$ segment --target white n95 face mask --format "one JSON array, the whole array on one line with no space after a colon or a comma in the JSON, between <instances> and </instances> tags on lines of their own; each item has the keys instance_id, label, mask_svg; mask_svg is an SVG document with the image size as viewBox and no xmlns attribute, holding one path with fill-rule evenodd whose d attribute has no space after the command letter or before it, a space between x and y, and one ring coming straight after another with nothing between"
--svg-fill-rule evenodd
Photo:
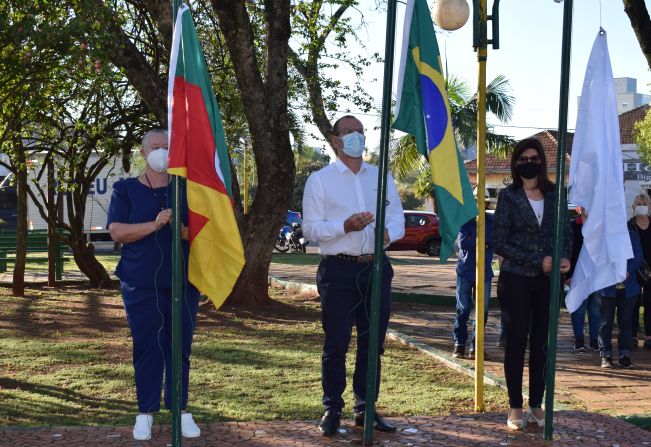
<instances>
[{"instance_id":1,"label":"white n95 face mask","mask_svg":"<svg viewBox=\"0 0 651 447\"><path fill-rule=\"evenodd\" d=\"M343 144L343 152L350 157L357 158L362 156L365 146L365 136L357 131L352 133L348 134L341 137Z\"/></svg>"},{"instance_id":2,"label":"white n95 face mask","mask_svg":"<svg viewBox=\"0 0 651 447\"><path fill-rule=\"evenodd\" d=\"M159 148L149 153L146 160L151 169L157 172L161 173L166 171L168 167L168 149Z\"/></svg>"},{"instance_id":3,"label":"white n95 face mask","mask_svg":"<svg viewBox=\"0 0 651 447\"><path fill-rule=\"evenodd\" d=\"M648 206L642 205L638 206L635 206L635 214L638 216L647 216L648 214Z\"/></svg>"}]
</instances>

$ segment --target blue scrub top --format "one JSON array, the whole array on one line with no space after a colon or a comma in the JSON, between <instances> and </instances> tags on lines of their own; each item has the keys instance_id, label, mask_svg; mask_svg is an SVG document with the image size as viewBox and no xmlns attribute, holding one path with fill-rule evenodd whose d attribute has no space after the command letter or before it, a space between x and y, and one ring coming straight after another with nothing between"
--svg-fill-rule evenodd
<instances>
[{"instance_id":1,"label":"blue scrub top","mask_svg":"<svg viewBox=\"0 0 651 447\"><path fill-rule=\"evenodd\" d=\"M168 288L172 286L172 232L171 225L165 225L163 228L137 241L121 245L121 257L116 269L115 273L121 281L132 287L149 288ZM132 224L154 221L159 212L166 208L171 208L172 200L172 191L170 186L152 189L142 183L136 178L128 178L115 183L109 207L107 226L112 222ZM188 243L184 239L182 243L183 253L183 276L187 279L188 251ZM183 224L187 226L187 201L184 188L182 188L182 210Z\"/></svg>"}]
</instances>

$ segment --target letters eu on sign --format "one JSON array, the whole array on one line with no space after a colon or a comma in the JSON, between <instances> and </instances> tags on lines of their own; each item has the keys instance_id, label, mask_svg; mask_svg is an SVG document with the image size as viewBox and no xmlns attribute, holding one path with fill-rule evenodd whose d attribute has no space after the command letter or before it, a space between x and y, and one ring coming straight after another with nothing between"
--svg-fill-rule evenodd
<instances>
[{"instance_id":1,"label":"letters eu on sign","mask_svg":"<svg viewBox=\"0 0 651 447\"><path fill-rule=\"evenodd\" d=\"M107 178L105 177L103 178L96 178L94 184L91 184L88 194L90 195L94 195L96 194L101 195L106 194L107 190Z\"/></svg>"}]
</instances>

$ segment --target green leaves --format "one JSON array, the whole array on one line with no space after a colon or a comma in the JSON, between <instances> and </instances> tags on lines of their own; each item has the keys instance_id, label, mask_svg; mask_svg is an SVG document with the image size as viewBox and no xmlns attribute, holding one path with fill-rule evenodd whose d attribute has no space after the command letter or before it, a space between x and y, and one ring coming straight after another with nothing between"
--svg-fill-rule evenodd
<instances>
[{"instance_id":1,"label":"green leaves","mask_svg":"<svg viewBox=\"0 0 651 447\"><path fill-rule=\"evenodd\" d=\"M644 119L635 123L634 126L634 133L635 141L638 147L637 151L643 161L648 164L651 164L651 109L648 110Z\"/></svg>"},{"instance_id":2,"label":"green leaves","mask_svg":"<svg viewBox=\"0 0 651 447\"><path fill-rule=\"evenodd\" d=\"M466 147L474 145L476 141L477 129L477 95L470 96L470 89L467 83L456 75L452 74L445 80L451 109L451 114L455 136L459 145ZM424 197L432 193L429 167L425 158L418 153L414 136L407 135L398 139L391 149L389 167L397 180L402 181L417 171L418 179L414 187L417 197ZM497 119L503 122L508 122L512 116L515 99L510 93L511 89L508 79L500 74L487 85L486 111L493 113ZM514 140L508 136L495 134L489 130L487 134L487 145L490 152L499 155L505 155Z\"/></svg>"}]
</instances>

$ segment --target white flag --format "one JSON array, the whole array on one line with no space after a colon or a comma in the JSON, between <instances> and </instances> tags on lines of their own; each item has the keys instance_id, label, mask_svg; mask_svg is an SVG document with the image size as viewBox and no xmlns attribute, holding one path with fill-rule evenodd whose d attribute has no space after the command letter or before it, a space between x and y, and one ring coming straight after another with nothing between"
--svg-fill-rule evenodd
<instances>
[{"instance_id":1,"label":"white flag","mask_svg":"<svg viewBox=\"0 0 651 447\"><path fill-rule=\"evenodd\" d=\"M605 31L601 30L594 42L587 68L581 96L573 145L569 180L570 186L570 201L587 209L588 217L582 228L584 240L571 282L570 290L566 298L567 311L574 312L591 293L625 280L627 271L627 259L632 258L633 253L627 226L619 127L614 83L609 56Z\"/></svg>"}]
</instances>

